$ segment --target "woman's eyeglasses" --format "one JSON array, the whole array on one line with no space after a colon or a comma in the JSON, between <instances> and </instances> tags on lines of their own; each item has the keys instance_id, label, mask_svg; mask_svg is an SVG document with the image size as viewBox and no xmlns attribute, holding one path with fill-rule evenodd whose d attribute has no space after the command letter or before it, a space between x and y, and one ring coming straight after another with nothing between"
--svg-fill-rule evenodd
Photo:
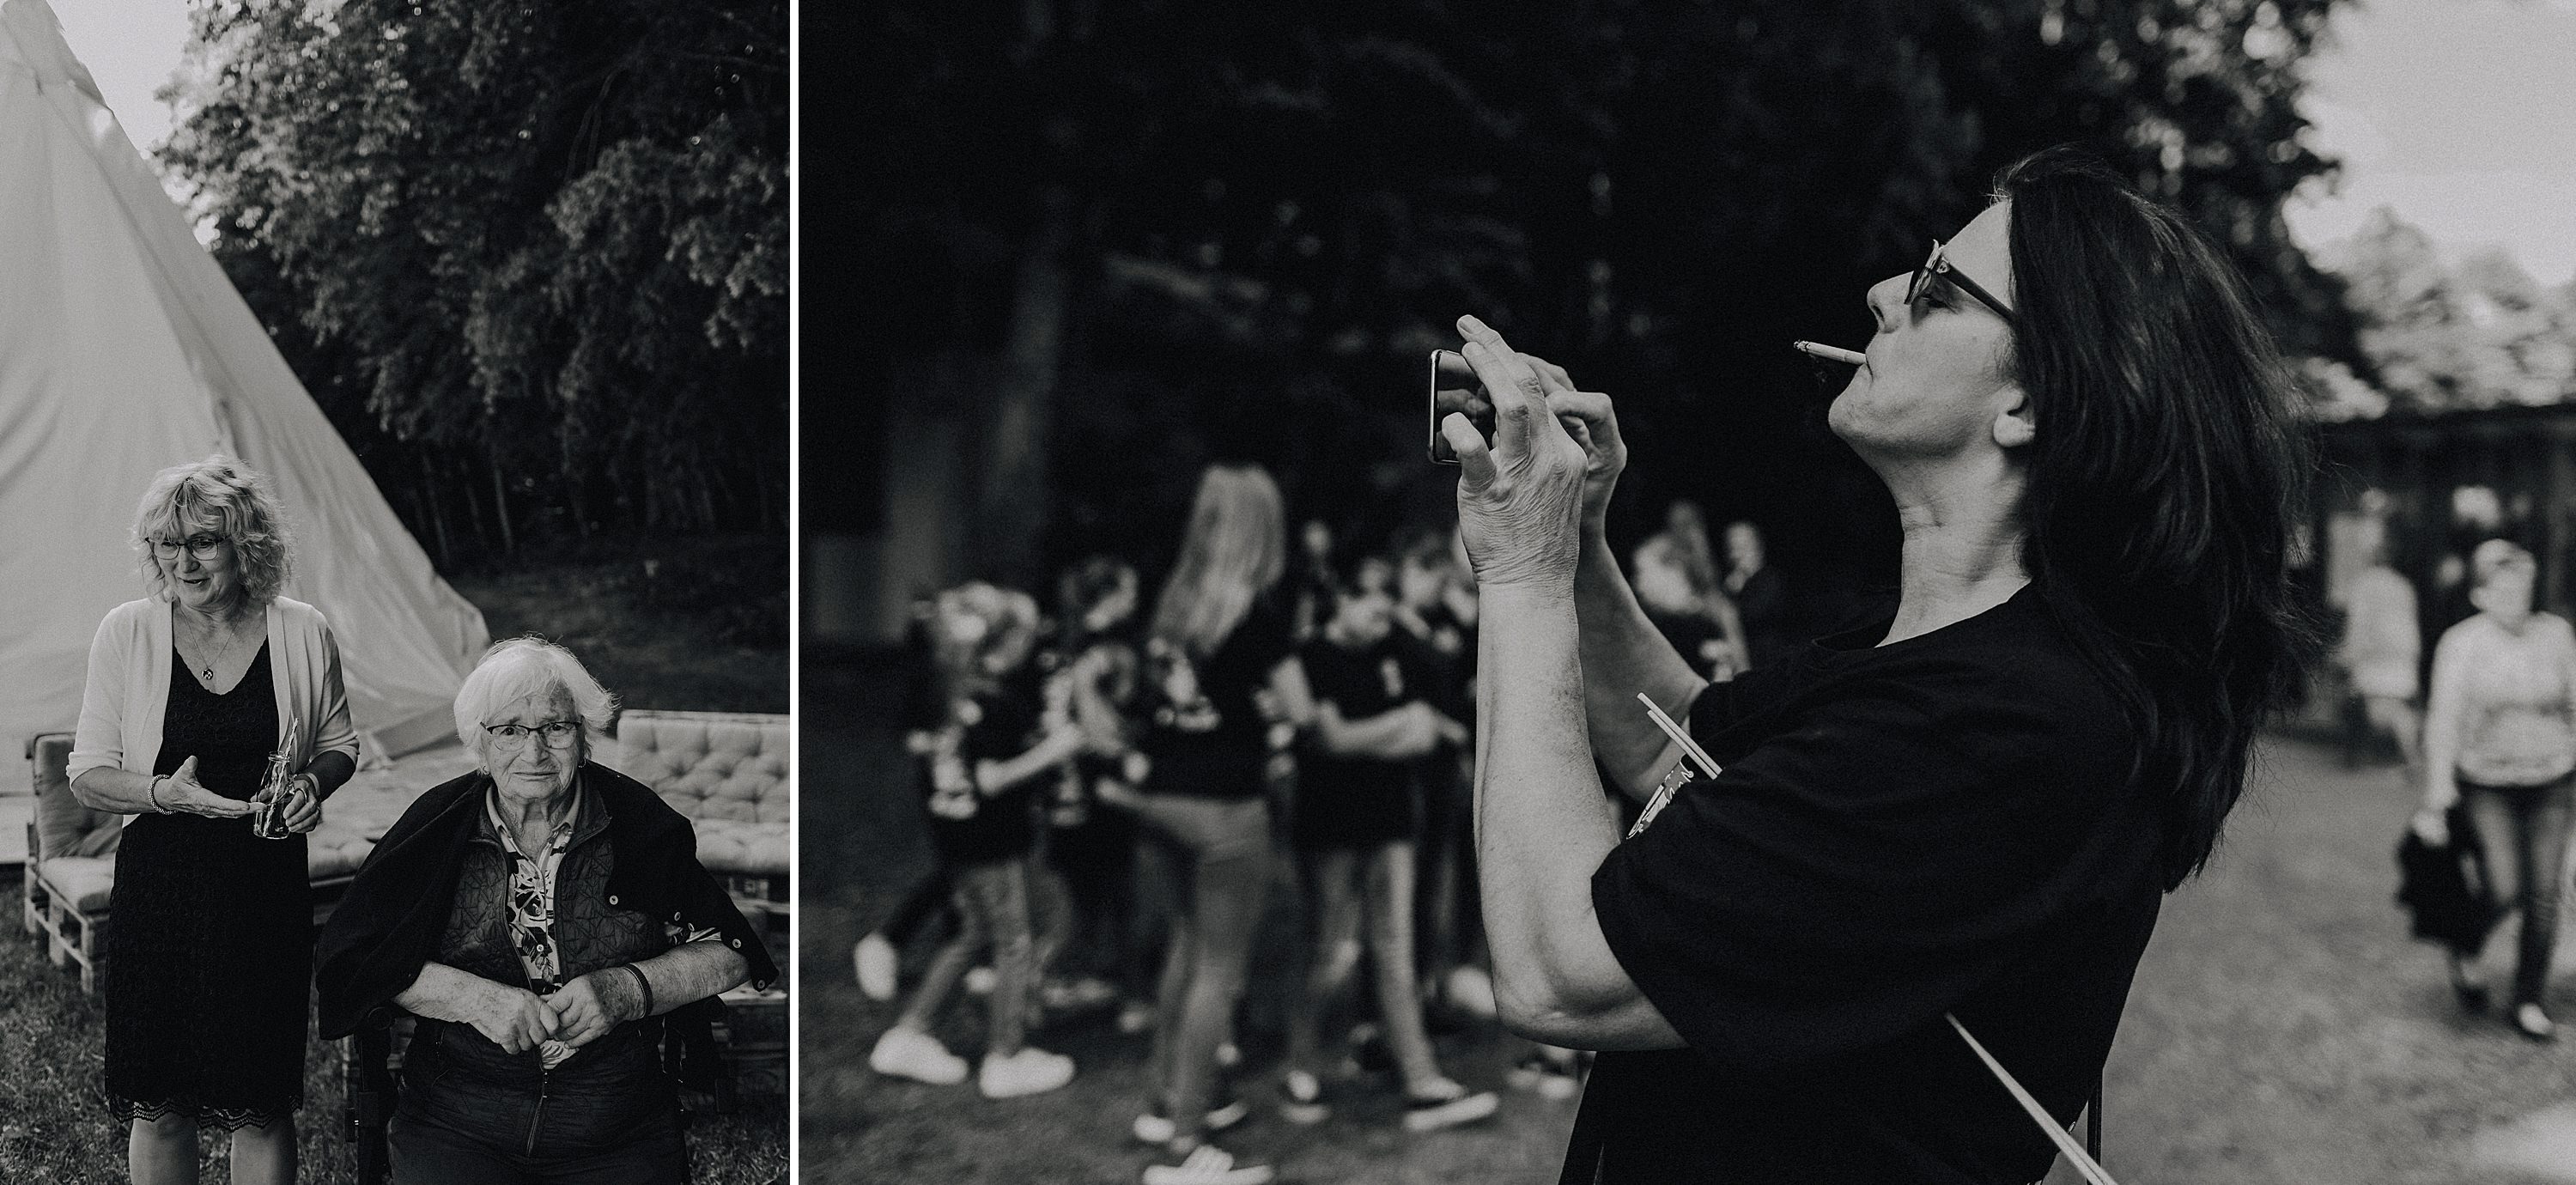
<instances>
[{"instance_id":1,"label":"woman's eyeglasses","mask_svg":"<svg viewBox=\"0 0 2576 1185\"><path fill-rule=\"evenodd\" d=\"M534 725L524 725L513 723L483 726L498 746L511 749L523 748L532 737L542 736L547 747L559 749L569 747L580 732L581 722L577 720L557 720Z\"/></svg>"},{"instance_id":2,"label":"woman's eyeglasses","mask_svg":"<svg viewBox=\"0 0 2576 1185\"><path fill-rule=\"evenodd\" d=\"M1946 279L1962 291L1985 305L2009 323L2017 323L2015 312L1945 258L1945 246L1940 240L1934 239L1927 259L1915 269L1905 295L1905 305L1910 308L1919 300L1935 277Z\"/></svg>"},{"instance_id":3,"label":"woman's eyeglasses","mask_svg":"<svg viewBox=\"0 0 2576 1185\"><path fill-rule=\"evenodd\" d=\"M213 559L228 540L219 534L201 532L183 539L156 538L149 541L154 554L162 560L176 559L183 548L196 559L203 561Z\"/></svg>"}]
</instances>

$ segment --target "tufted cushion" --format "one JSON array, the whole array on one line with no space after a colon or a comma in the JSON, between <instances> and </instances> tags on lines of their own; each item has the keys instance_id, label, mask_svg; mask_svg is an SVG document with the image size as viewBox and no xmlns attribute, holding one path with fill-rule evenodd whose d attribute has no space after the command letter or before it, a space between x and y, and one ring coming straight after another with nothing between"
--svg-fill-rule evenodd
<instances>
[{"instance_id":1,"label":"tufted cushion","mask_svg":"<svg viewBox=\"0 0 2576 1185\"><path fill-rule=\"evenodd\" d=\"M114 879L114 857L63 856L44 859L39 866L39 874L44 883L64 902L76 911L87 914L103 911L108 907Z\"/></svg>"},{"instance_id":2,"label":"tufted cushion","mask_svg":"<svg viewBox=\"0 0 2576 1185\"><path fill-rule=\"evenodd\" d=\"M66 774L74 737L67 733L45 733L36 735L27 746L35 794L36 858L112 856L121 837L121 818L114 813L89 809L72 794Z\"/></svg>"},{"instance_id":3,"label":"tufted cushion","mask_svg":"<svg viewBox=\"0 0 2576 1185\"><path fill-rule=\"evenodd\" d=\"M695 825L701 862L712 872L783 876L788 870L787 845L790 787L788 772L788 716L778 715L633 710L621 716L614 744L600 754L607 764L652 787Z\"/></svg>"},{"instance_id":4,"label":"tufted cushion","mask_svg":"<svg viewBox=\"0 0 2576 1185\"><path fill-rule=\"evenodd\" d=\"M734 820L705 820L694 823L699 862L714 875L785 875L789 872L787 828L782 825L750 823Z\"/></svg>"}]
</instances>

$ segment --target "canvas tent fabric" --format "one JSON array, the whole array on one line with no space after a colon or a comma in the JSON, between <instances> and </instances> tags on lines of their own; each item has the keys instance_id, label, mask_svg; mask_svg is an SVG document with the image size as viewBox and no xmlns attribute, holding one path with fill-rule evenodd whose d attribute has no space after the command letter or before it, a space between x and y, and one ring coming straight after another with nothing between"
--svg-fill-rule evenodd
<instances>
[{"instance_id":1,"label":"canvas tent fabric","mask_svg":"<svg viewBox=\"0 0 2576 1185\"><path fill-rule=\"evenodd\" d=\"M43 0L0 2L0 731L11 750L37 731L70 729L79 715L89 640L110 607L145 594L129 531L140 497L156 471L223 451L268 475L294 533L296 570L284 593L320 607L338 635L353 716L369 757L393 756L452 737L451 698L489 638L479 611L448 587L304 388L109 111Z\"/></svg>"}]
</instances>

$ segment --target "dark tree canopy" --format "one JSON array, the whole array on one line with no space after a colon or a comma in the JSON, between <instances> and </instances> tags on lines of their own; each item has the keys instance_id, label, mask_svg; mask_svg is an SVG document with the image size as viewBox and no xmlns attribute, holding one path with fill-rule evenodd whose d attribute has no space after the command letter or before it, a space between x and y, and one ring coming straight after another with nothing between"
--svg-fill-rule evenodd
<instances>
[{"instance_id":1,"label":"dark tree canopy","mask_svg":"<svg viewBox=\"0 0 2576 1185\"><path fill-rule=\"evenodd\" d=\"M1822 428L1823 400L1785 344L1795 337L1855 343L1869 331L1860 296L1975 214L1997 167L2050 143L2080 144L2189 212L2237 257L2289 348L2363 367L2338 287L2293 245L2278 210L2285 194L2334 167L2301 144L2295 64L2316 45L2333 0L1601 1L1577 6L1428 3L1049 3L970 7L900 0L814 15L808 54L859 53L875 86L808 93L817 124L843 120L880 134L851 187L809 184L810 249L865 275L902 278L851 306L875 346L864 381L902 403L984 407L998 397L991 359L1016 337L1044 190L1075 203L1077 234L1038 249L1069 275L1049 427L1056 501L1042 556L978 558L996 574L1099 547L1160 559L1200 461L1245 453L1279 468L1296 512L1346 521L1365 537L1443 510L1446 487L1421 461L1421 358L1469 311L1618 398L1636 456L1612 528L1634 533L1676 495L1769 527L1783 563L1849 579L1892 573L1894 526L1878 486ZM827 497L850 478L816 473Z\"/></svg>"},{"instance_id":2,"label":"dark tree canopy","mask_svg":"<svg viewBox=\"0 0 2576 1185\"><path fill-rule=\"evenodd\" d=\"M775 527L785 524L787 225L787 7L781 0L618 0L608 3L437 4L352 0L335 6L225 0L195 7L190 79L173 89L184 118L161 153L217 234L213 248L321 402L425 535L507 549L520 533Z\"/></svg>"}]
</instances>

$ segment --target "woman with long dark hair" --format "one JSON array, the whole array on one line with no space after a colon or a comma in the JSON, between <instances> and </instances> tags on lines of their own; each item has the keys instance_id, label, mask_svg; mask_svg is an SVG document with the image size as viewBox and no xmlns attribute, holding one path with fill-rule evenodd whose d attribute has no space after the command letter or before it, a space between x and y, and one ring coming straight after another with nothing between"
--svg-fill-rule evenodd
<instances>
[{"instance_id":1,"label":"woman with long dark hair","mask_svg":"<svg viewBox=\"0 0 2576 1185\"><path fill-rule=\"evenodd\" d=\"M2086 157L2051 150L2004 170L1991 205L1919 267L1868 290L1877 331L1828 420L1894 494L1903 530L1899 595L1884 615L1725 684L1705 685L1646 621L1604 541L1605 510L1626 455L1607 396L1580 392L1469 317L1467 355L1502 412L1490 447L1458 416L1443 427L1464 461L1458 501L1484 604L1479 831L1485 914L1503 1015L1515 1030L1544 1041L1608 1051L1598 1060L1566 1164L1566 1180L2030 1182L2048 1172L2053 1143L1960 1037L1970 1032L2061 1126L2079 1114L2098 1077L2163 895L2205 864L2245 783L2254 730L2293 682L2306 638L2283 561L2306 467L2286 373L2234 270L2205 237ZM1596 759L1649 808L1625 840L1593 767ZM1686 724L1693 757L1636 702L1640 693Z\"/></svg>"}]
</instances>

